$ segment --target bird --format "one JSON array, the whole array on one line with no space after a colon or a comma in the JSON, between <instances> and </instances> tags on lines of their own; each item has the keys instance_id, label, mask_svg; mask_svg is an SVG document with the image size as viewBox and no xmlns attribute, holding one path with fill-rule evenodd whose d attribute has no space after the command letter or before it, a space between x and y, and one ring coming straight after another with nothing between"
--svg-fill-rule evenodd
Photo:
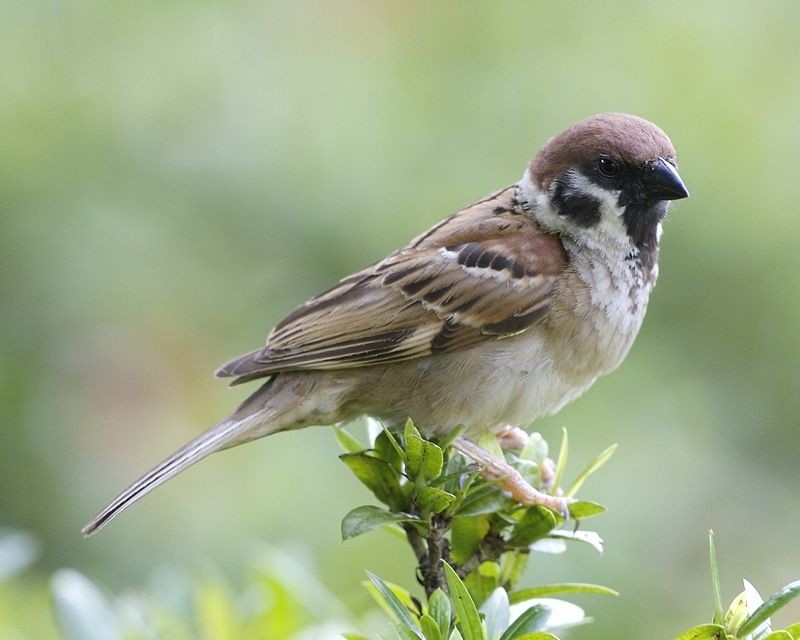
<instances>
[{"instance_id":1,"label":"bird","mask_svg":"<svg viewBox=\"0 0 800 640\"><path fill-rule=\"evenodd\" d=\"M270 331L266 345L229 361L215 372L235 385L262 379L262 383L237 409L139 478L95 516L82 531L90 536L140 498L209 454L279 432L371 416L393 429L410 418L426 437L444 437L460 426L461 451L492 466L475 442L485 432L499 433L554 413L586 391L597 378L616 369L628 353L641 326L658 273L659 243L670 202L690 196L677 170L676 152L666 132L645 118L621 113L604 113L585 118L548 140L525 168L522 178L449 216L383 259L349 276L292 311ZM528 486L530 502L563 508L563 503ZM524 496L526 489L512 483L512 495Z\"/></svg>"}]
</instances>

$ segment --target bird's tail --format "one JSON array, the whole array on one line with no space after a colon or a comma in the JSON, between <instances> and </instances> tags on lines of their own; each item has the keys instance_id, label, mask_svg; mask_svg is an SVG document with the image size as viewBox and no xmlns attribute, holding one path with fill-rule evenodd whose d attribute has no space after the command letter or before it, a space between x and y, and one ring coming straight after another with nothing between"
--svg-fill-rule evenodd
<instances>
[{"instance_id":1,"label":"bird's tail","mask_svg":"<svg viewBox=\"0 0 800 640\"><path fill-rule=\"evenodd\" d=\"M214 452L233 446L242 442L280 430L277 424L269 424L276 416L265 407L251 413L240 410L260 392L256 392L238 411L221 421L188 443L130 485L81 529L85 537L91 536L124 510L153 490L181 472Z\"/></svg>"}]
</instances>

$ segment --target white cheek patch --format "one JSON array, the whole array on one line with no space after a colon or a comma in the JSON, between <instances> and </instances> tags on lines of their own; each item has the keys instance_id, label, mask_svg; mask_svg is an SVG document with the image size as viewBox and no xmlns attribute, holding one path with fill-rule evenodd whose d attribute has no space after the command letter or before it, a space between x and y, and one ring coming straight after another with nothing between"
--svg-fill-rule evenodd
<instances>
[{"instance_id":1,"label":"white cheek patch","mask_svg":"<svg viewBox=\"0 0 800 640\"><path fill-rule=\"evenodd\" d=\"M526 170L518 183L518 187L523 201L523 206L531 212L533 218L547 230L556 231L561 231L565 230L565 226L563 218L552 208L549 194L537 188L532 179L530 174L530 170Z\"/></svg>"},{"instance_id":2,"label":"white cheek patch","mask_svg":"<svg viewBox=\"0 0 800 640\"><path fill-rule=\"evenodd\" d=\"M588 195L597 200L600 204L601 217L599 223L592 227L578 234L587 238L602 237L605 242L627 246L631 243L623 220L624 208L619 206L618 201L620 194L619 190L606 190L593 182L579 171L570 172L570 181L569 192Z\"/></svg>"}]
</instances>

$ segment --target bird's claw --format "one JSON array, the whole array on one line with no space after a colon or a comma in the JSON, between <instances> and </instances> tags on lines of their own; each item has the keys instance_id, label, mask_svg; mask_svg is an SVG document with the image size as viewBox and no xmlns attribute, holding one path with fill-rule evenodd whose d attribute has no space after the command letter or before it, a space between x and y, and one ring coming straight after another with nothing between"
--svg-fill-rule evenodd
<instances>
[{"instance_id":1,"label":"bird's claw","mask_svg":"<svg viewBox=\"0 0 800 640\"><path fill-rule=\"evenodd\" d=\"M505 451L521 451L528 442L530 437L528 433L520 428L509 425L497 432L497 438L501 448Z\"/></svg>"}]
</instances>

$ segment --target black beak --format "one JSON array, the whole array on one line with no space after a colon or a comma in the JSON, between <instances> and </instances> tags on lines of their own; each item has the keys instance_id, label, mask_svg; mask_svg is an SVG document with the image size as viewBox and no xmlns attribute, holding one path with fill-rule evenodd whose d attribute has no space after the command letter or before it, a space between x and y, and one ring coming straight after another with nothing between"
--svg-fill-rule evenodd
<instances>
[{"instance_id":1,"label":"black beak","mask_svg":"<svg viewBox=\"0 0 800 640\"><path fill-rule=\"evenodd\" d=\"M675 200L689 197L689 193L675 167L664 159L659 158L646 164L642 172L642 183L646 197L651 200Z\"/></svg>"}]
</instances>

